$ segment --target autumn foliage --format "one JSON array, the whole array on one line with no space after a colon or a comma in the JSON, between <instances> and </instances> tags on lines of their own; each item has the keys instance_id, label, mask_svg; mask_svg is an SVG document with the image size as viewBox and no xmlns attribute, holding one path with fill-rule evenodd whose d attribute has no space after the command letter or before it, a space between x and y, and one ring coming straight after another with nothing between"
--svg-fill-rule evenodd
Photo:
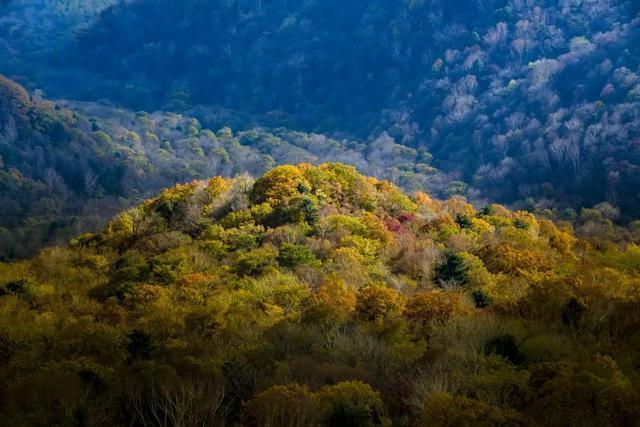
<instances>
[{"instance_id":1,"label":"autumn foliage","mask_svg":"<svg viewBox=\"0 0 640 427\"><path fill-rule=\"evenodd\" d=\"M354 168L338 164L310 165L278 167L254 182L246 177L192 182L176 186L116 217L100 233L80 235L66 248L49 248L30 260L0 265L0 418L6 425L80 425L415 426L583 426L634 425L640 414L637 346L640 341L640 250L633 244L577 237L570 226L496 206L478 211L460 198L442 202L422 194L410 198L391 184L358 174Z\"/></svg>"}]
</instances>

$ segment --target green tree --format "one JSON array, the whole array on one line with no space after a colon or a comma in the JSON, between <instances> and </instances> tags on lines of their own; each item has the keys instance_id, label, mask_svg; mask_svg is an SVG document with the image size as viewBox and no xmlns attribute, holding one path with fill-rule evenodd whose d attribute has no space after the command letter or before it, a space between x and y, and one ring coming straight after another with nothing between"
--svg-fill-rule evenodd
<instances>
[{"instance_id":1,"label":"green tree","mask_svg":"<svg viewBox=\"0 0 640 427\"><path fill-rule=\"evenodd\" d=\"M291 244L286 243L279 247L279 252L277 258L278 263L282 266L292 268L303 264L307 264L311 265L315 264L317 260L314 254L309 247L301 245Z\"/></svg>"},{"instance_id":2,"label":"green tree","mask_svg":"<svg viewBox=\"0 0 640 427\"><path fill-rule=\"evenodd\" d=\"M438 285L444 287L449 285L460 286L467 284L468 280L469 269L463 257L451 250L445 250L442 262L435 268L435 280Z\"/></svg>"}]
</instances>

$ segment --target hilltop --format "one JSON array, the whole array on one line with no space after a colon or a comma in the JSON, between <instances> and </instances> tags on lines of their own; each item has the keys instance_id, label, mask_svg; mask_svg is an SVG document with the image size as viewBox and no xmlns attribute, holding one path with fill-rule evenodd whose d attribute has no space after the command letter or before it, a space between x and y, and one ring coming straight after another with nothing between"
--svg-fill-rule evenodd
<instances>
[{"instance_id":1,"label":"hilltop","mask_svg":"<svg viewBox=\"0 0 640 427\"><path fill-rule=\"evenodd\" d=\"M491 204L479 212L458 196L441 202L419 192L409 197L393 184L359 174L353 167L336 164L280 166L259 177L215 178L178 185L113 218L102 231L76 237L68 248L49 248L29 261L0 265L0 322L0 419L40 425L89 423L99 425L169 423L173 425L224 424L296 426L331 425L405 425L446 426L459 419L480 425L585 426L633 425L640 414L638 355L640 292L640 247L599 238L578 238L568 223L555 223L528 213Z\"/></svg>"},{"instance_id":2,"label":"hilltop","mask_svg":"<svg viewBox=\"0 0 640 427\"><path fill-rule=\"evenodd\" d=\"M368 173L392 180L411 190L428 187L437 180L436 170L430 166L428 153L395 144L389 137L382 137L368 146L344 139L338 140L321 135L278 129L256 128L234 133L230 128L208 129L193 117L185 114L136 112L103 104L46 100L37 93L30 93L17 83L0 76L0 206L0 260L24 257L51 243L63 244L75 234L101 229L111 216L176 183L218 175L231 176L246 174L258 176L278 164L303 162L318 163L331 160L347 162Z\"/></svg>"}]
</instances>

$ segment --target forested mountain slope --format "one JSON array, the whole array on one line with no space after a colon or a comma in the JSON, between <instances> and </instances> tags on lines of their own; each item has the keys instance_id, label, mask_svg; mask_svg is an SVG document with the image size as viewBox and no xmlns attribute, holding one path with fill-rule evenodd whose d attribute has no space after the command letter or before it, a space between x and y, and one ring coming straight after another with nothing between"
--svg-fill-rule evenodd
<instances>
[{"instance_id":1,"label":"forested mountain slope","mask_svg":"<svg viewBox=\"0 0 640 427\"><path fill-rule=\"evenodd\" d=\"M35 59L34 57L50 52L74 37L76 31L91 24L99 16L100 12L112 5L118 4L119 0L1 0L0 5L0 57L5 61L27 61Z\"/></svg>"},{"instance_id":2,"label":"forested mountain slope","mask_svg":"<svg viewBox=\"0 0 640 427\"><path fill-rule=\"evenodd\" d=\"M81 119L71 112L42 101L35 100L19 85L0 77L0 197L2 201L0 205L0 253L2 257L21 255L40 246L43 239L55 238L57 229L68 227L76 215L86 211L87 221L91 222L90 214L106 208L105 215L112 215L118 211L118 200L107 199L99 206L93 206L92 199L100 195L111 196L121 192L121 183L125 173L124 162L117 164L108 153L111 147L99 145L87 130L88 124L80 124ZM80 229L96 227L85 223L80 225Z\"/></svg>"},{"instance_id":3,"label":"forested mountain slope","mask_svg":"<svg viewBox=\"0 0 640 427\"><path fill-rule=\"evenodd\" d=\"M119 0L0 0L0 73L14 77L22 77L26 80L21 83L37 81L47 82L49 87L72 87L80 82L75 72L72 77L68 71L51 66L51 59L60 56L60 49L72 41L79 31L90 26L104 9L119 2ZM28 88L33 89L38 86L34 84Z\"/></svg>"},{"instance_id":4,"label":"forested mountain slope","mask_svg":"<svg viewBox=\"0 0 640 427\"><path fill-rule=\"evenodd\" d=\"M92 100L106 97L135 109L180 111L198 104L229 110L241 126L285 126L292 129L330 133L349 132L367 143L386 131L396 142L412 147L425 147L434 155L436 167L467 182L470 198L574 208L606 202L620 207L625 219L636 216L640 205L638 174L640 138L639 2L628 0L471 0L451 2L438 0L318 1L139 0L107 8L63 53L60 48L36 69L52 69L57 77L39 79L53 94ZM204 124L216 128L226 125L228 114Z\"/></svg>"},{"instance_id":5,"label":"forested mountain slope","mask_svg":"<svg viewBox=\"0 0 640 427\"><path fill-rule=\"evenodd\" d=\"M92 103L50 102L28 93L17 84L0 76L0 215L0 259L23 256L50 242L64 243L74 234L99 228L112 215L173 184L216 175L232 176L246 173L258 176L275 165L290 162L318 163L330 160L349 162L364 172L390 179L412 191L430 186L439 179L428 163L430 159L427 153L396 144L386 135L367 146L347 140L337 140L318 135L277 129L273 130L254 129L236 133L225 127L214 132L205 128L194 118L178 114L134 112Z\"/></svg>"},{"instance_id":6,"label":"forested mountain slope","mask_svg":"<svg viewBox=\"0 0 640 427\"><path fill-rule=\"evenodd\" d=\"M390 183L359 175L353 168L338 164L304 165L276 167L255 181L249 178L215 178L176 186L113 219L103 231L74 238L70 248L51 248L29 261L0 265L0 418L6 425L68 425L425 426L634 426L640 416L638 343L640 339L640 248L635 245L618 245L604 238L577 239L570 227L494 204L479 212L459 197L437 202L421 192L410 198Z\"/></svg>"}]
</instances>

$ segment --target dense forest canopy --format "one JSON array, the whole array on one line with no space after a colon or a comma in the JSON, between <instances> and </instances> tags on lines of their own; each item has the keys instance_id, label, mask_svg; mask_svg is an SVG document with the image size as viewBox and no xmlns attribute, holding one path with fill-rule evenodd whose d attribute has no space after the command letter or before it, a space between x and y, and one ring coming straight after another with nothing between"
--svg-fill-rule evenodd
<instances>
[{"instance_id":1,"label":"dense forest canopy","mask_svg":"<svg viewBox=\"0 0 640 427\"><path fill-rule=\"evenodd\" d=\"M640 417L640 2L631 0L0 0L0 426L189 426L305 427L328 426L521 427L637 427Z\"/></svg>"},{"instance_id":2,"label":"dense forest canopy","mask_svg":"<svg viewBox=\"0 0 640 427\"><path fill-rule=\"evenodd\" d=\"M7 33L4 71L26 75L24 83L45 89L51 95L91 100L106 99L135 109L183 112L195 105L204 106L199 117L207 127L246 129L257 126L278 127L336 135L347 133L366 144L386 132L400 144L429 150L434 156L434 165L454 180L466 181L470 199L567 208L589 207L604 201L619 207L625 220L633 219L640 204L638 175L639 151L640 33L637 2L621 0L495 0L453 2L437 0L332 1L192 0L140 0L123 2L93 1L62 12L56 1L42 2L41 12L26 14L23 2L9 2L15 16L29 16L28 30L62 20L60 26L73 29L74 36L57 37L58 42L34 42L35 36L7 17L0 29ZM24 55L24 47L41 46Z\"/></svg>"},{"instance_id":3,"label":"dense forest canopy","mask_svg":"<svg viewBox=\"0 0 640 427\"><path fill-rule=\"evenodd\" d=\"M640 248L634 244L618 245L605 238L576 238L569 223L558 223L493 204L479 212L458 196L441 202L419 192L410 198L391 183L360 175L352 167L335 164L279 166L259 178L214 178L176 186L119 215L100 232L76 237L69 248L49 248L32 260L0 266L0 418L10 425L105 425L390 426L590 426L636 426L640 412L638 343L640 339Z\"/></svg>"}]
</instances>

